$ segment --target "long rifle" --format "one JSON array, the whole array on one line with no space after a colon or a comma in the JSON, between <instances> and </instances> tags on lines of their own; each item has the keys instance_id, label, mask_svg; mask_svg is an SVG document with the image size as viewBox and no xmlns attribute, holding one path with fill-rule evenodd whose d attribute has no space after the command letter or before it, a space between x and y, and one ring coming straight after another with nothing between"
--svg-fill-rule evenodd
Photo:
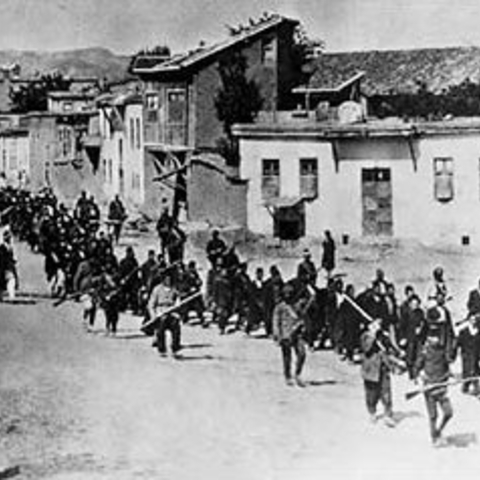
<instances>
[{"instance_id":1,"label":"long rifle","mask_svg":"<svg viewBox=\"0 0 480 480\"><path fill-rule=\"evenodd\" d=\"M193 300L202 295L202 291L199 291L187 297L177 304L167 309L159 315L145 323L141 327L141 331L145 333L149 328L153 326L160 321L163 317L168 315L172 313L189 303Z\"/></svg>"},{"instance_id":2,"label":"long rifle","mask_svg":"<svg viewBox=\"0 0 480 480\"><path fill-rule=\"evenodd\" d=\"M418 395L422 393L427 393L438 388L454 386L460 384L475 380L479 380L480 376L472 376L474 377L469 377L462 379L457 379L431 384L425 385L419 388L410 391L405 394L406 400L410 400L414 398Z\"/></svg>"},{"instance_id":3,"label":"long rifle","mask_svg":"<svg viewBox=\"0 0 480 480\"><path fill-rule=\"evenodd\" d=\"M96 290L96 287L91 287L84 290L79 291L71 293L60 298L54 301L53 304L54 307L57 307L67 301L74 300L75 300L81 297L81 296L89 294Z\"/></svg>"},{"instance_id":4,"label":"long rifle","mask_svg":"<svg viewBox=\"0 0 480 480\"><path fill-rule=\"evenodd\" d=\"M359 313L370 323L374 321L373 317L366 312L361 306L346 294L342 294L342 298L348 301L349 304ZM405 365L402 359L396 358L395 359L391 358L392 362L396 364L399 368L405 368ZM376 339L376 343L382 352L386 353L387 349L383 343L380 340ZM401 353L395 345L390 341L391 347L394 349L397 356L401 356Z\"/></svg>"},{"instance_id":5,"label":"long rifle","mask_svg":"<svg viewBox=\"0 0 480 480\"><path fill-rule=\"evenodd\" d=\"M53 306L56 307L67 301L76 299L80 297L85 294L89 294L96 290L96 287L92 287L81 291L74 292L63 297L57 300L53 304ZM126 282L136 273L141 269L142 265L139 265L122 279L119 286L110 293L112 294L116 294L121 291L124 287ZM174 267L182 262L178 261L173 263L168 266L163 268L156 273L157 275L162 274Z\"/></svg>"}]
</instances>

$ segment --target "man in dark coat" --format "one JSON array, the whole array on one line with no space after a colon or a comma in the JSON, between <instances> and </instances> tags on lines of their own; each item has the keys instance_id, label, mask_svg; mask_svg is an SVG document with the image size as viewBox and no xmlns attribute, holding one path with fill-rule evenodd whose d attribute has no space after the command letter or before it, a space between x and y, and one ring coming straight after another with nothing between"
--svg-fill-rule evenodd
<instances>
[{"instance_id":1,"label":"man in dark coat","mask_svg":"<svg viewBox=\"0 0 480 480\"><path fill-rule=\"evenodd\" d=\"M139 265L132 246L127 246L125 257L119 262L119 274L121 289L121 301L123 310L130 309L134 312L138 312L138 300L139 278Z\"/></svg>"},{"instance_id":2,"label":"man in dark coat","mask_svg":"<svg viewBox=\"0 0 480 480\"><path fill-rule=\"evenodd\" d=\"M464 323L458 335L456 346L460 353L462 362L462 378L464 379L480 375L480 335L478 325L478 319L474 316L470 316L467 322ZM467 394L471 393L477 397L480 393L480 387L478 378L462 384L462 391Z\"/></svg>"},{"instance_id":3,"label":"man in dark coat","mask_svg":"<svg viewBox=\"0 0 480 480\"><path fill-rule=\"evenodd\" d=\"M360 345L360 328L362 324L362 319L360 315L350 302L343 300L339 307L338 314L338 319L343 325L344 336L342 342L344 349L345 359L353 363L355 353ZM355 298L355 292L353 284L346 285L345 295L354 300Z\"/></svg>"},{"instance_id":4,"label":"man in dark coat","mask_svg":"<svg viewBox=\"0 0 480 480\"><path fill-rule=\"evenodd\" d=\"M108 219L111 225L112 230L113 234L113 238L116 244L118 244L121 233L122 227L124 222L127 217L126 210L118 194L117 194L110 204L109 207Z\"/></svg>"},{"instance_id":5,"label":"man in dark coat","mask_svg":"<svg viewBox=\"0 0 480 480\"><path fill-rule=\"evenodd\" d=\"M322 243L323 248L322 261L321 265L323 269L327 272L327 276L329 279L332 273L335 268L335 253L336 247L330 231L326 230L324 233L325 237Z\"/></svg>"},{"instance_id":6,"label":"man in dark coat","mask_svg":"<svg viewBox=\"0 0 480 480\"><path fill-rule=\"evenodd\" d=\"M302 262L298 265L297 272L297 279L301 284L306 285L310 285L314 287L316 285L317 275L317 270L315 265L312 260L310 251L306 248L303 253L303 258Z\"/></svg>"},{"instance_id":7,"label":"man in dark coat","mask_svg":"<svg viewBox=\"0 0 480 480\"><path fill-rule=\"evenodd\" d=\"M220 334L225 334L228 320L232 312L232 286L227 269L221 265L220 265L213 279L213 300L215 316L217 320Z\"/></svg>"},{"instance_id":8,"label":"man in dark coat","mask_svg":"<svg viewBox=\"0 0 480 480\"><path fill-rule=\"evenodd\" d=\"M214 266L217 264L217 260L222 257L225 253L227 249L225 242L220 238L218 230L213 230L211 238L207 243L206 250L207 257L212 266Z\"/></svg>"},{"instance_id":9,"label":"man in dark coat","mask_svg":"<svg viewBox=\"0 0 480 480\"><path fill-rule=\"evenodd\" d=\"M416 295L414 295L409 298L408 307L404 309L403 328L403 336L405 352L405 359L407 364L407 368L410 378L413 379L415 363L417 358L421 341L421 333L425 327L425 315L420 303L420 298Z\"/></svg>"},{"instance_id":10,"label":"man in dark coat","mask_svg":"<svg viewBox=\"0 0 480 480\"><path fill-rule=\"evenodd\" d=\"M264 283L264 318L265 332L268 337L272 334L272 324L274 308L277 305L281 298L282 290L284 283L280 271L276 265L272 265L270 268L270 275Z\"/></svg>"},{"instance_id":11,"label":"man in dark coat","mask_svg":"<svg viewBox=\"0 0 480 480\"><path fill-rule=\"evenodd\" d=\"M160 244L161 254L166 257L168 244L173 226L173 219L170 215L167 207L164 207L156 225L156 229L159 237Z\"/></svg>"},{"instance_id":12,"label":"man in dark coat","mask_svg":"<svg viewBox=\"0 0 480 480\"><path fill-rule=\"evenodd\" d=\"M467 306L469 316L473 316L480 315L480 280L479 280L477 288L471 291L470 290Z\"/></svg>"}]
</instances>

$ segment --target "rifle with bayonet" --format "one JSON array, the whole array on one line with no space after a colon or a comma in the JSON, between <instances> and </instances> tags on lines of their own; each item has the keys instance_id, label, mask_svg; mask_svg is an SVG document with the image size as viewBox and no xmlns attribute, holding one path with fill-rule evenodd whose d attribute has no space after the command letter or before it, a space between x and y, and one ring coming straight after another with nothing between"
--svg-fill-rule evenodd
<instances>
[{"instance_id":1,"label":"rifle with bayonet","mask_svg":"<svg viewBox=\"0 0 480 480\"><path fill-rule=\"evenodd\" d=\"M471 377L463 378L458 378L441 382L430 384L424 385L421 387L410 391L405 394L406 400L410 400L414 398L418 395L422 393L427 393L436 389L440 388L453 386L480 379L480 376L475 376Z\"/></svg>"},{"instance_id":2,"label":"rifle with bayonet","mask_svg":"<svg viewBox=\"0 0 480 480\"><path fill-rule=\"evenodd\" d=\"M403 352L394 344L388 335L380 330L381 334L380 338L376 337L376 344L381 351L387 354L389 350L393 350L394 354L388 355L389 361L401 370L405 370L406 366L405 362L401 357L403 356ZM359 305L352 298L345 294L342 294L342 298L348 302L352 307L370 323L374 322L374 318L370 315ZM384 342L388 342L388 346L386 346Z\"/></svg>"}]
</instances>

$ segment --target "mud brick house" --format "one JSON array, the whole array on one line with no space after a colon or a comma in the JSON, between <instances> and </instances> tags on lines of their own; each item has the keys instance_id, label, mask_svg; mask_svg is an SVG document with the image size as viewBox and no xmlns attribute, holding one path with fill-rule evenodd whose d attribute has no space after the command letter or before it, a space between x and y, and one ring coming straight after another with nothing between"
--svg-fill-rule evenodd
<instances>
[{"instance_id":1,"label":"mud brick house","mask_svg":"<svg viewBox=\"0 0 480 480\"><path fill-rule=\"evenodd\" d=\"M413 238L426 243L480 244L480 118L445 117L437 120L396 118L376 119L368 116L368 100L374 95L388 96L417 90L419 82L426 82L429 91L440 92L469 78L477 83L480 79L480 48L461 48L384 52L358 52L321 55L308 85L296 89L297 94L304 97L304 111L282 116L275 122L259 121L255 124L234 126L234 133L240 142L241 164L241 178L248 182L247 199L247 226L254 232L286 238L299 238L305 235L320 236L325 229L330 229L340 238Z\"/></svg>"},{"instance_id":2,"label":"mud brick house","mask_svg":"<svg viewBox=\"0 0 480 480\"><path fill-rule=\"evenodd\" d=\"M131 70L142 80L144 87L144 132L146 164L150 164L148 176L160 176L187 163L192 153L216 148L218 138L224 134L222 124L217 118L215 99L221 84L218 66L220 61L235 52L241 52L247 61L247 77L256 81L264 101L263 108L272 112L286 107L291 98L291 90L298 82L293 60L292 48L297 21L278 16L271 16L233 33L223 41L210 46L202 46L192 51L155 62L138 56ZM147 194L146 202L152 211L159 210L162 198L173 198L174 205L202 201L186 195L185 177L170 177L179 187L172 193L172 188L158 181ZM210 207L219 209L218 204Z\"/></svg>"},{"instance_id":3,"label":"mud brick house","mask_svg":"<svg viewBox=\"0 0 480 480\"><path fill-rule=\"evenodd\" d=\"M50 112L34 112L24 115L20 122L20 126L28 130L29 136L30 174L29 181L30 188L35 191L47 186L52 187L62 201L71 204L79 195L82 190L86 190L98 197L101 193L101 185L97 173L99 160L100 144L93 141L98 137L98 114L94 111L61 113Z\"/></svg>"}]
</instances>

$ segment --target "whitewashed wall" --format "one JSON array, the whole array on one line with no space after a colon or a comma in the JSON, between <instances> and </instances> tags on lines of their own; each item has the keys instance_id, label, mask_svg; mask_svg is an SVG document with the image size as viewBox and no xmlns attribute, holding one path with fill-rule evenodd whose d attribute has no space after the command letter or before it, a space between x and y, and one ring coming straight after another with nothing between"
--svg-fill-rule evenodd
<instances>
[{"instance_id":1,"label":"whitewashed wall","mask_svg":"<svg viewBox=\"0 0 480 480\"><path fill-rule=\"evenodd\" d=\"M416 171L406 140L401 138L394 140L364 139L360 141L341 141L339 147L340 161L337 173L331 143L298 138L282 139L242 139L240 144L242 160L241 177L249 180L247 199L248 226L252 231L269 235L273 233L273 220L264 206L261 194L262 158L280 158L281 196L296 196L300 195L299 158L314 157L318 159L319 195L316 200L306 203L306 234L312 236L319 236L327 227L338 235L345 234L355 237L362 236L361 168L390 168L392 186L393 234L399 238L415 238L426 243L442 242L459 244L462 235L469 235L473 244L480 244L480 135L450 135L425 137L414 143L417 160ZM434 196L434 172L433 161L434 157L452 157L454 161L454 199L447 203L439 203Z\"/></svg>"}]
</instances>

